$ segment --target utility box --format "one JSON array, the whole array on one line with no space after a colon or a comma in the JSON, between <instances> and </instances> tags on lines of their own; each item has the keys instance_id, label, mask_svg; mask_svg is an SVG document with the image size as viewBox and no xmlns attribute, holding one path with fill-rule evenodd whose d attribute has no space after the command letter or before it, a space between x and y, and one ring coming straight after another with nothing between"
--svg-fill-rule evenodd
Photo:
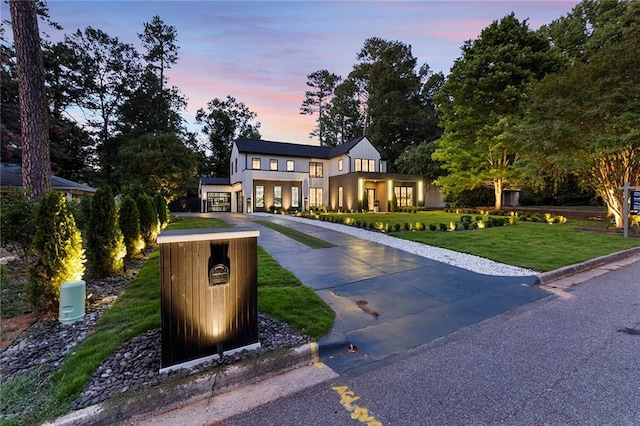
<instances>
[{"instance_id":1,"label":"utility box","mask_svg":"<svg viewBox=\"0 0 640 426\"><path fill-rule=\"evenodd\" d=\"M259 348L257 305L257 239L260 231L237 228L214 228L212 229L172 230L162 232L157 239L160 249L162 347L161 372L190 366L245 349Z\"/></svg>"},{"instance_id":2,"label":"utility box","mask_svg":"<svg viewBox=\"0 0 640 426\"><path fill-rule=\"evenodd\" d=\"M82 319L85 315L86 282L79 279L79 281L66 282L61 285L59 301L59 321L63 324L69 324Z\"/></svg>"}]
</instances>

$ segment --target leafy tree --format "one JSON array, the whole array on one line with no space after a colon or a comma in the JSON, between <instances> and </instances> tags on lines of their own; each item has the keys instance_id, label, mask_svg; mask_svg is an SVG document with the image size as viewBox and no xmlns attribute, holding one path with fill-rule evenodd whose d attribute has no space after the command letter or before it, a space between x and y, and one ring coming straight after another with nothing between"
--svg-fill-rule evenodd
<instances>
[{"instance_id":1,"label":"leafy tree","mask_svg":"<svg viewBox=\"0 0 640 426\"><path fill-rule=\"evenodd\" d=\"M0 241L3 247L9 247L22 261L24 266L26 266L30 247L36 230L35 215L36 206L22 189L16 188L0 199Z\"/></svg>"},{"instance_id":2,"label":"leafy tree","mask_svg":"<svg viewBox=\"0 0 640 426\"><path fill-rule=\"evenodd\" d=\"M424 142L416 146L410 147L396 160L396 168L402 173L421 175L427 179L435 180L443 173L439 163L431 158L436 148L435 142Z\"/></svg>"},{"instance_id":3,"label":"leafy tree","mask_svg":"<svg viewBox=\"0 0 640 426\"><path fill-rule=\"evenodd\" d=\"M119 182L126 182L137 187L143 192L153 194L158 193L167 199L173 199L180 195L184 194L195 185L196 160L193 152L185 146L179 137L173 134L147 134L124 141L118 152L118 159L116 172Z\"/></svg>"},{"instance_id":4,"label":"leafy tree","mask_svg":"<svg viewBox=\"0 0 640 426\"><path fill-rule=\"evenodd\" d=\"M92 200L87 232L87 255L90 270L94 276L115 276L123 269L123 259L126 253L123 236L119 228L115 200L110 187L101 187L96 192Z\"/></svg>"},{"instance_id":5,"label":"leafy tree","mask_svg":"<svg viewBox=\"0 0 640 426\"><path fill-rule=\"evenodd\" d=\"M337 86L341 80L341 77L324 69L310 74L306 77L308 78L306 85L316 90L310 90L305 93L305 98L300 109L300 113L306 115L311 115L318 114L316 121L317 125L316 129L310 133L310 137L318 136L321 146L332 146L327 134L326 127L331 105L331 100Z\"/></svg>"},{"instance_id":6,"label":"leafy tree","mask_svg":"<svg viewBox=\"0 0 640 426\"><path fill-rule=\"evenodd\" d=\"M325 138L327 146L335 146L345 143L362 135L362 121L360 115L360 103L358 99L358 90L356 85L353 80L347 79L336 86L330 108L324 124L325 132Z\"/></svg>"},{"instance_id":7,"label":"leafy tree","mask_svg":"<svg viewBox=\"0 0 640 426\"><path fill-rule=\"evenodd\" d=\"M394 162L406 148L424 141L436 139L437 135L431 137L425 134L425 129L430 126L424 119L434 114L425 114L424 108L430 108L429 104L425 104L421 95L422 75L417 66L417 61L411 52L411 47L398 41L389 41L378 38L366 39L364 46L357 56L359 61L348 77L358 89L359 104L362 109L360 121L365 133L380 152L383 158L390 160L390 170L395 167ZM422 70L428 74L428 67L423 66Z\"/></svg>"},{"instance_id":8,"label":"leafy tree","mask_svg":"<svg viewBox=\"0 0 640 426\"><path fill-rule=\"evenodd\" d=\"M72 214L68 211L65 199L63 195L54 191L48 191L39 201L36 214L36 222L37 226L33 244L35 256L35 261L29 269L29 281L26 287L27 296L34 307L39 310L55 310L62 284L69 281L76 281L81 279L84 272L84 251L80 232L77 228Z\"/></svg>"},{"instance_id":9,"label":"leafy tree","mask_svg":"<svg viewBox=\"0 0 640 426\"><path fill-rule=\"evenodd\" d=\"M126 195L123 199L119 210L118 221L119 227L123 236L124 241L126 248L126 258L134 258L139 256L145 245L140 232L140 217L136 203L131 196Z\"/></svg>"},{"instance_id":10,"label":"leafy tree","mask_svg":"<svg viewBox=\"0 0 640 426\"><path fill-rule=\"evenodd\" d=\"M43 63L38 25L36 1L28 1L10 0L9 3L17 61L17 73L19 81L19 96L22 150L22 166L23 188L30 188L29 196L39 200L51 187L51 169L49 149L48 118L47 102L45 91Z\"/></svg>"},{"instance_id":11,"label":"leafy tree","mask_svg":"<svg viewBox=\"0 0 640 426\"><path fill-rule=\"evenodd\" d=\"M436 99L441 110L444 133L433 156L434 160L441 161L448 174L438 179L437 183L449 191L459 191L491 184L494 189L496 210L502 209L502 194L505 187L517 180L517 172L514 166L517 156L509 130L521 113L521 104L531 84L559 67L559 58L550 47L548 41L539 34L529 30L527 20L521 22L511 13L482 31L478 39L464 43L462 57L456 60L446 81Z\"/></svg>"},{"instance_id":12,"label":"leafy tree","mask_svg":"<svg viewBox=\"0 0 640 426\"><path fill-rule=\"evenodd\" d=\"M228 176L231 152L233 141L239 138L261 139L259 131L260 122L253 122L258 115L248 109L244 103L238 101L231 95L224 100L216 98L208 102L206 111L201 108L197 111L196 122L202 126L202 131L209 137L209 150L211 151L210 172L213 176Z\"/></svg>"},{"instance_id":13,"label":"leafy tree","mask_svg":"<svg viewBox=\"0 0 640 426\"><path fill-rule=\"evenodd\" d=\"M534 86L530 94L522 124L516 130L524 157L522 161L527 170L535 170L532 176L541 179L547 176L557 177L567 174L575 174L590 186L604 200L618 227L623 227L623 195L620 188L625 181L640 186L640 80L640 31L634 35L627 36L623 42L604 46L594 53L589 54L585 62L578 61L563 72L550 75Z\"/></svg>"}]
</instances>

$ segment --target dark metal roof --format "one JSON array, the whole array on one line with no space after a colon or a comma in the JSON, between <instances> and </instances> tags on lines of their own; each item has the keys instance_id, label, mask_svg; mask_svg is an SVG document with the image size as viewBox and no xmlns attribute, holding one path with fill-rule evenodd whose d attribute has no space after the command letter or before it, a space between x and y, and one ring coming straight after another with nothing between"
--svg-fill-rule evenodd
<instances>
[{"instance_id":1,"label":"dark metal roof","mask_svg":"<svg viewBox=\"0 0 640 426\"><path fill-rule=\"evenodd\" d=\"M3 188L14 187L22 187L22 169L19 164L0 163L0 184ZM90 186L52 175L51 176L51 185L54 190L70 192L95 193L96 189Z\"/></svg>"},{"instance_id":2,"label":"dark metal roof","mask_svg":"<svg viewBox=\"0 0 640 426\"><path fill-rule=\"evenodd\" d=\"M230 178L228 177L212 177L204 176L200 178L200 180L201 184L212 185L230 185Z\"/></svg>"},{"instance_id":3,"label":"dark metal roof","mask_svg":"<svg viewBox=\"0 0 640 426\"><path fill-rule=\"evenodd\" d=\"M290 143L269 141L254 139L239 139L235 141L237 147L239 152L246 153L270 155L277 155L294 157L327 159L347 153L365 137L363 136L335 147L328 147Z\"/></svg>"}]
</instances>

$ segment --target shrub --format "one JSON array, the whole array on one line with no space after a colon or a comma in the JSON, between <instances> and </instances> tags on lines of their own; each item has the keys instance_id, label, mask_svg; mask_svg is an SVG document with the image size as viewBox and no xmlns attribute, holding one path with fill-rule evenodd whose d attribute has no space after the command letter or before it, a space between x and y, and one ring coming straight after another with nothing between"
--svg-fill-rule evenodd
<instances>
[{"instance_id":1,"label":"shrub","mask_svg":"<svg viewBox=\"0 0 640 426\"><path fill-rule=\"evenodd\" d=\"M415 227L416 230L421 231L425 230L425 224L421 222L416 222Z\"/></svg>"},{"instance_id":2,"label":"shrub","mask_svg":"<svg viewBox=\"0 0 640 426\"><path fill-rule=\"evenodd\" d=\"M405 222L404 225L404 229L407 230L407 231L412 229L412 224L408 222Z\"/></svg>"},{"instance_id":3,"label":"shrub","mask_svg":"<svg viewBox=\"0 0 640 426\"><path fill-rule=\"evenodd\" d=\"M128 194L123 200L120 208L118 220L120 229L123 237L126 248L126 258L134 258L140 255L141 252L144 248L145 244L140 231L140 216L135 202Z\"/></svg>"},{"instance_id":4,"label":"shrub","mask_svg":"<svg viewBox=\"0 0 640 426\"><path fill-rule=\"evenodd\" d=\"M460 223L462 224L462 225L465 230L468 230L471 224L471 222L465 221Z\"/></svg>"},{"instance_id":5,"label":"shrub","mask_svg":"<svg viewBox=\"0 0 640 426\"><path fill-rule=\"evenodd\" d=\"M457 223L452 221L449 224L449 230L454 231L457 229Z\"/></svg>"},{"instance_id":6,"label":"shrub","mask_svg":"<svg viewBox=\"0 0 640 426\"><path fill-rule=\"evenodd\" d=\"M434 224L429 224L429 228L431 231L435 231L437 230L437 226Z\"/></svg>"},{"instance_id":7,"label":"shrub","mask_svg":"<svg viewBox=\"0 0 640 426\"><path fill-rule=\"evenodd\" d=\"M440 222L439 227L441 231L446 231L448 229L446 224L445 223L441 223Z\"/></svg>"},{"instance_id":8,"label":"shrub","mask_svg":"<svg viewBox=\"0 0 640 426\"><path fill-rule=\"evenodd\" d=\"M538 215L533 214L530 218L532 222L538 222L540 219Z\"/></svg>"},{"instance_id":9,"label":"shrub","mask_svg":"<svg viewBox=\"0 0 640 426\"><path fill-rule=\"evenodd\" d=\"M59 299L60 287L64 282L81 280L84 270L85 259L81 235L67 206L64 196L54 191L50 191L39 201L35 215L36 225L36 230L33 242L33 247L35 254L35 262L29 269L29 280L25 288L28 299L36 310L55 310Z\"/></svg>"},{"instance_id":10,"label":"shrub","mask_svg":"<svg viewBox=\"0 0 640 426\"><path fill-rule=\"evenodd\" d=\"M394 192L392 194L391 204L390 208L391 212L396 212L398 209L397 197L394 190Z\"/></svg>"},{"instance_id":11,"label":"shrub","mask_svg":"<svg viewBox=\"0 0 640 426\"><path fill-rule=\"evenodd\" d=\"M395 223L393 226L394 231L398 232L400 229L400 225L399 223Z\"/></svg>"},{"instance_id":12,"label":"shrub","mask_svg":"<svg viewBox=\"0 0 640 426\"><path fill-rule=\"evenodd\" d=\"M369 210L368 195L366 190L365 189L363 196L362 204L362 208L363 212L368 212Z\"/></svg>"},{"instance_id":13,"label":"shrub","mask_svg":"<svg viewBox=\"0 0 640 426\"><path fill-rule=\"evenodd\" d=\"M140 218L140 231L144 240L147 245L154 245L159 231L159 225L155 205L152 198L147 195L143 194L138 197L136 202Z\"/></svg>"},{"instance_id":14,"label":"shrub","mask_svg":"<svg viewBox=\"0 0 640 426\"><path fill-rule=\"evenodd\" d=\"M476 227L479 229L484 229L486 226L486 224L484 220L477 220L476 223Z\"/></svg>"},{"instance_id":15,"label":"shrub","mask_svg":"<svg viewBox=\"0 0 640 426\"><path fill-rule=\"evenodd\" d=\"M157 213L158 220L160 224L161 229L163 229L167 226L168 222L168 210L166 201L164 197L160 194L156 194L154 197L154 201Z\"/></svg>"},{"instance_id":16,"label":"shrub","mask_svg":"<svg viewBox=\"0 0 640 426\"><path fill-rule=\"evenodd\" d=\"M460 221L464 223L466 222L470 223L472 218L471 217L470 215L463 215L460 217Z\"/></svg>"},{"instance_id":17,"label":"shrub","mask_svg":"<svg viewBox=\"0 0 640 426\"><path fill-rule=\"evenodd\" d=\"M81 232L86 230L88 223L89 215L90 217L91 201L92 197L85 195L81 195L83 196L73 198L69 204L68 202L68 207L70 211L73 215L76 222L76 225Z\"/></svg>"},{"instance_id":18,"label":"shrub","mask_svg":"<svg viewBox=\"0 0 640 426\"><path fill-rule=\"evenodd\" d=\"M36 229L36 223L34 217L37 205L29 200L26 193L20 189L13 189L7 196L3 197L0 206L0 242L3 247L7 247L16 255L20 258L24 266L26 266L29 252Z\"/></svg>"},{"instance_id":19,"label":"shrub","mask_svg":"<svg viewBox=\"0 0 640 426\"><path fill-rule=\"evenodd\" d=\"M126 253L123 237L118 225L118 221L114 195L109 187L101 187L96 192L91 203L91 207L87 229L87 254L89 270L93 276L115 276L123 269L123 259Z\"/></svg>"}]
</instances>

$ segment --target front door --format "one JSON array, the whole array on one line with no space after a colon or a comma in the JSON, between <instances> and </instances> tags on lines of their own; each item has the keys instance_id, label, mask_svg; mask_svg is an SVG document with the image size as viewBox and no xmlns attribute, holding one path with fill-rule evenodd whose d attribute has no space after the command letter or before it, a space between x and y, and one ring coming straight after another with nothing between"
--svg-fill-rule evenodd
<instances>
[{"instance_id":1,"label":"front door","mask_svg":"<svg viewBox=\"0 0 640 426\"><path fill-rule=\"evenodd\" d=\"M375 193L376 193L375 189L366 189L368 201L368 205L369 211L373 211L374 209L374 204L376 197Z\"/></svg>"}]
</instances>

